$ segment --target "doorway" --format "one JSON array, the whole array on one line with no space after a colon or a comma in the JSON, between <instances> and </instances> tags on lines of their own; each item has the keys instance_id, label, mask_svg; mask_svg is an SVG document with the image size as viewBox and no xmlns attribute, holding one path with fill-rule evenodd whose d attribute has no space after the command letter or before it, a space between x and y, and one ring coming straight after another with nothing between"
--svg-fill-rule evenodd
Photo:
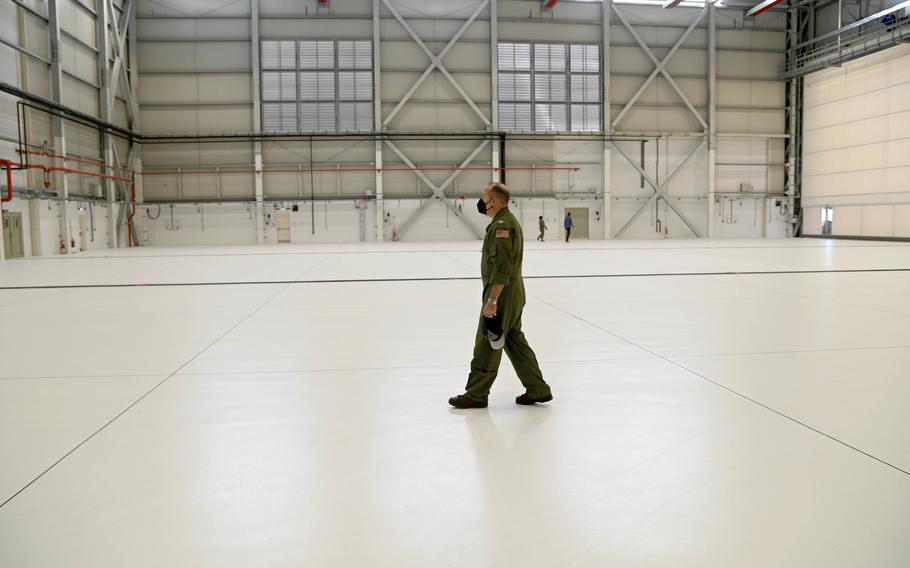
<instances>
[{"instance_id":1,"label":"doorway","mask_svg":"<svg viewBox=\"0 0 910 568\"><path fill-rule=\"evenodd\" d=\"M570 213L575 227L572 229L571 238L587 239L589 236L589 208L565 208L565 213Z\"/></svg>"},{"instance_id":2,"label":"doorway","mask_svg":"<svg viewBox=\"0 0 910 568\"><path fill-rule=\"evenodd\" d=\"M23 234L21 216L20 212L3 211L2 216L3 244L4 252L6 258L17 258L24 257Z\"/></svg>"},{"instance_id":3,"label":"doorway","mask_svg":"<svg viewBox=\"0 0 910 568\"><path fill-rule=\"evenodd\" d=\"M277 214L277 243L291 243L290 218L290 213L287 211L279 211Z\"/></svg>"}]
</instances>

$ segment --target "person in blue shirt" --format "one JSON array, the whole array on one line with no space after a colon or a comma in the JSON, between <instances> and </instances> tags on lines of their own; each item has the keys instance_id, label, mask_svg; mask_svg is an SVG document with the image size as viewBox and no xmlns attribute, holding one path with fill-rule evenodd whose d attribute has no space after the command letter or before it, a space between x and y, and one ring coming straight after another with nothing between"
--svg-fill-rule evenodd
<instances>
[{"instance_id":1,"label":"person in blue shirt","mask_svg":"<svg viewBox=\"0 0 910 568\"><path fill-rule=\"evenodd\" d=\"M575 226L571 216L571 212L567 212L564 221L564 226L566 233L566 237L565 242L569 243L570 237L571 229Z\"/></svg>"}]
</instances>

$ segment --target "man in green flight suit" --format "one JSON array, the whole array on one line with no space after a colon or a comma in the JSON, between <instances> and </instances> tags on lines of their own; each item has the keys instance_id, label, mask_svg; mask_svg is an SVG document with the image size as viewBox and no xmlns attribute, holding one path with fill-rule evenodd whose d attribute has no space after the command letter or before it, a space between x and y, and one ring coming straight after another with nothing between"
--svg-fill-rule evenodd
<instances>
[{"instance_id":1,"label":"man in green flight suit","mask_svg":"<svg viewBox=\"0 0 910 568\"><path fill-rule=\"evenodd\" d=\"M478 210L493 219L486 231L482 254L481 273L484 285L483 298L484 302L465 393L449 399L449 403L456 408L483 408L487 406L490 389L496 377L504 349L527 392L516 398L516 403L526 406L553 400L550 387L544 380L535 355L521 330L521 316L525 301L525 291L522 278L523 236L520 224L508 209L509 189L502 183L490 182L483 189L482 197L478 202Z\"/></svg>"},{"instance_id":2,"label":"man in green flight suit","mask_svg":"<svg viewBox=\"0 0 910 568\"><path fill-rule=\"evenodd\" d=\"M539 235L537 239L543 243L545 232L548 228L542 216L539 216Z\"/></svg>"}]
</instances>

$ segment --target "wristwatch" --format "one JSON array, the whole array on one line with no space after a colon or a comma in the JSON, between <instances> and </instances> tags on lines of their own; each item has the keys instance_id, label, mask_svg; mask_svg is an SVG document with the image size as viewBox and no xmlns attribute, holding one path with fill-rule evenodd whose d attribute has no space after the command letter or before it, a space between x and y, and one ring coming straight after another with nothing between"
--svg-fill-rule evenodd
<instances>
[{"instance_id":1,"label":"wristwatch","mask_svg":"<svg viewBox=\"0 0 910 568\"><path fill-rule=\"evenodd\" d=\"M491 298L487 300L487 303L491 305L495 305L497 304L497 300Z\"/></svg>"}]
</instances>

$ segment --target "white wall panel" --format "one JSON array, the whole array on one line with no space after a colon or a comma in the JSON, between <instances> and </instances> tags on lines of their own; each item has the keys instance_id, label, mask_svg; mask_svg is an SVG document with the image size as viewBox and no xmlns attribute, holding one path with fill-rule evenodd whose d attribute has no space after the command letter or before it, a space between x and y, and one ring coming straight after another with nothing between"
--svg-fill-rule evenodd
<instances>
[{"instance_id":1,"label":"white wall panel","mask_svg":"<svg viewBox=\"0 0 910 568\"><path fill-rule=\"evenodd\" d=\"M137 6L137 16L161 16L182 17L205 16L250 16L249 2L239 2L228 0L195 0L190 3L185 2L170 4L164 2L148 1L140 1Z\"/></svg>"},{"instance_id":2,"label":"white wall panel","mask_svg":"<svg viewBox=\"0 0 910 568\"><path fill-rule=\"evenodd\" d=\"M832 234L889 237L909 237L904 221L905 204L910 198L910 139L907 135L910 119L910 46L899 46L844 64L841 68L821 71L807 77L805 87L807 104L804 111L803 202L807 219L820 215L821 207L828 205L834 208Z\"/></svg>"},{"instance_id":3,"label":"white wall panel","mask_svg":"<svg viewBox=\"0 0 910 568\"><path fill-rule=\"evenodd\" d=\"M60 28L65 31L71 34L83 42L93 46L95 45L95 21L93 16L86 11L77 6L77 0L62 0L59 2L60 14Z\"/></svg>"},{"instance_id":4,"label":"white wall panel","mask_svg":"<svg viewBox=\"0 0 910 568\"><path fill-rule=\"evenodd\" d=\"M372 38L372 21L367 19L361 20L301 19L269 19L261 21L261 38L266 39L361 39Z\"/></svg>"},{"instance_id":5,"label":"white wall panel","mask_svg":"<svg viewBox=\"0 0 910 568\"><path fill-rule=\"evenodd\" d=\"M71 38L67 36L62 36L61 55L62 66L64 70L90 82L98 84L97 69L97 54Z\"/></svg>"},{"instance_id":6,"label":"white wall panel","mask_svg":"<svg viewBox=\"0 0 910 568\"><path fill-rule=\"evenodd\" d=\"M198 43L176 42L163 43L149 42L140 42L139 53L139 68L144 72L231 71L250 69L250 53L249 44L245 42L212 42Z\"/></svg>"},{"instance_id":7,"label":"white wall panel","mask_svg":"<svg viewBox=\"0 0 910 568\"><path fill-rule=\"evenodd\" d=\"M199 19L177 19L173 18L151 19L142 19L137 21L139 37L147 41L152 40L158 41L165 40L179 41L232 39L249 40L250 36L250 29L249 16L235 19L219 19L215 20Z\"/></svg>"},{"instance_id":8,"label":"white wall panel","mask_svg":"<svg viewBox=\"0 0 910 568\"><path fill-rule=\"evenodd\" d=\"M148 104L163 104L168 103L191 104L222 103L248 103L252 101L250 90L250 77L245 74L227 74L223 75L155 75L143 77L139 103Z\"/></svg>"}]
</instances>

